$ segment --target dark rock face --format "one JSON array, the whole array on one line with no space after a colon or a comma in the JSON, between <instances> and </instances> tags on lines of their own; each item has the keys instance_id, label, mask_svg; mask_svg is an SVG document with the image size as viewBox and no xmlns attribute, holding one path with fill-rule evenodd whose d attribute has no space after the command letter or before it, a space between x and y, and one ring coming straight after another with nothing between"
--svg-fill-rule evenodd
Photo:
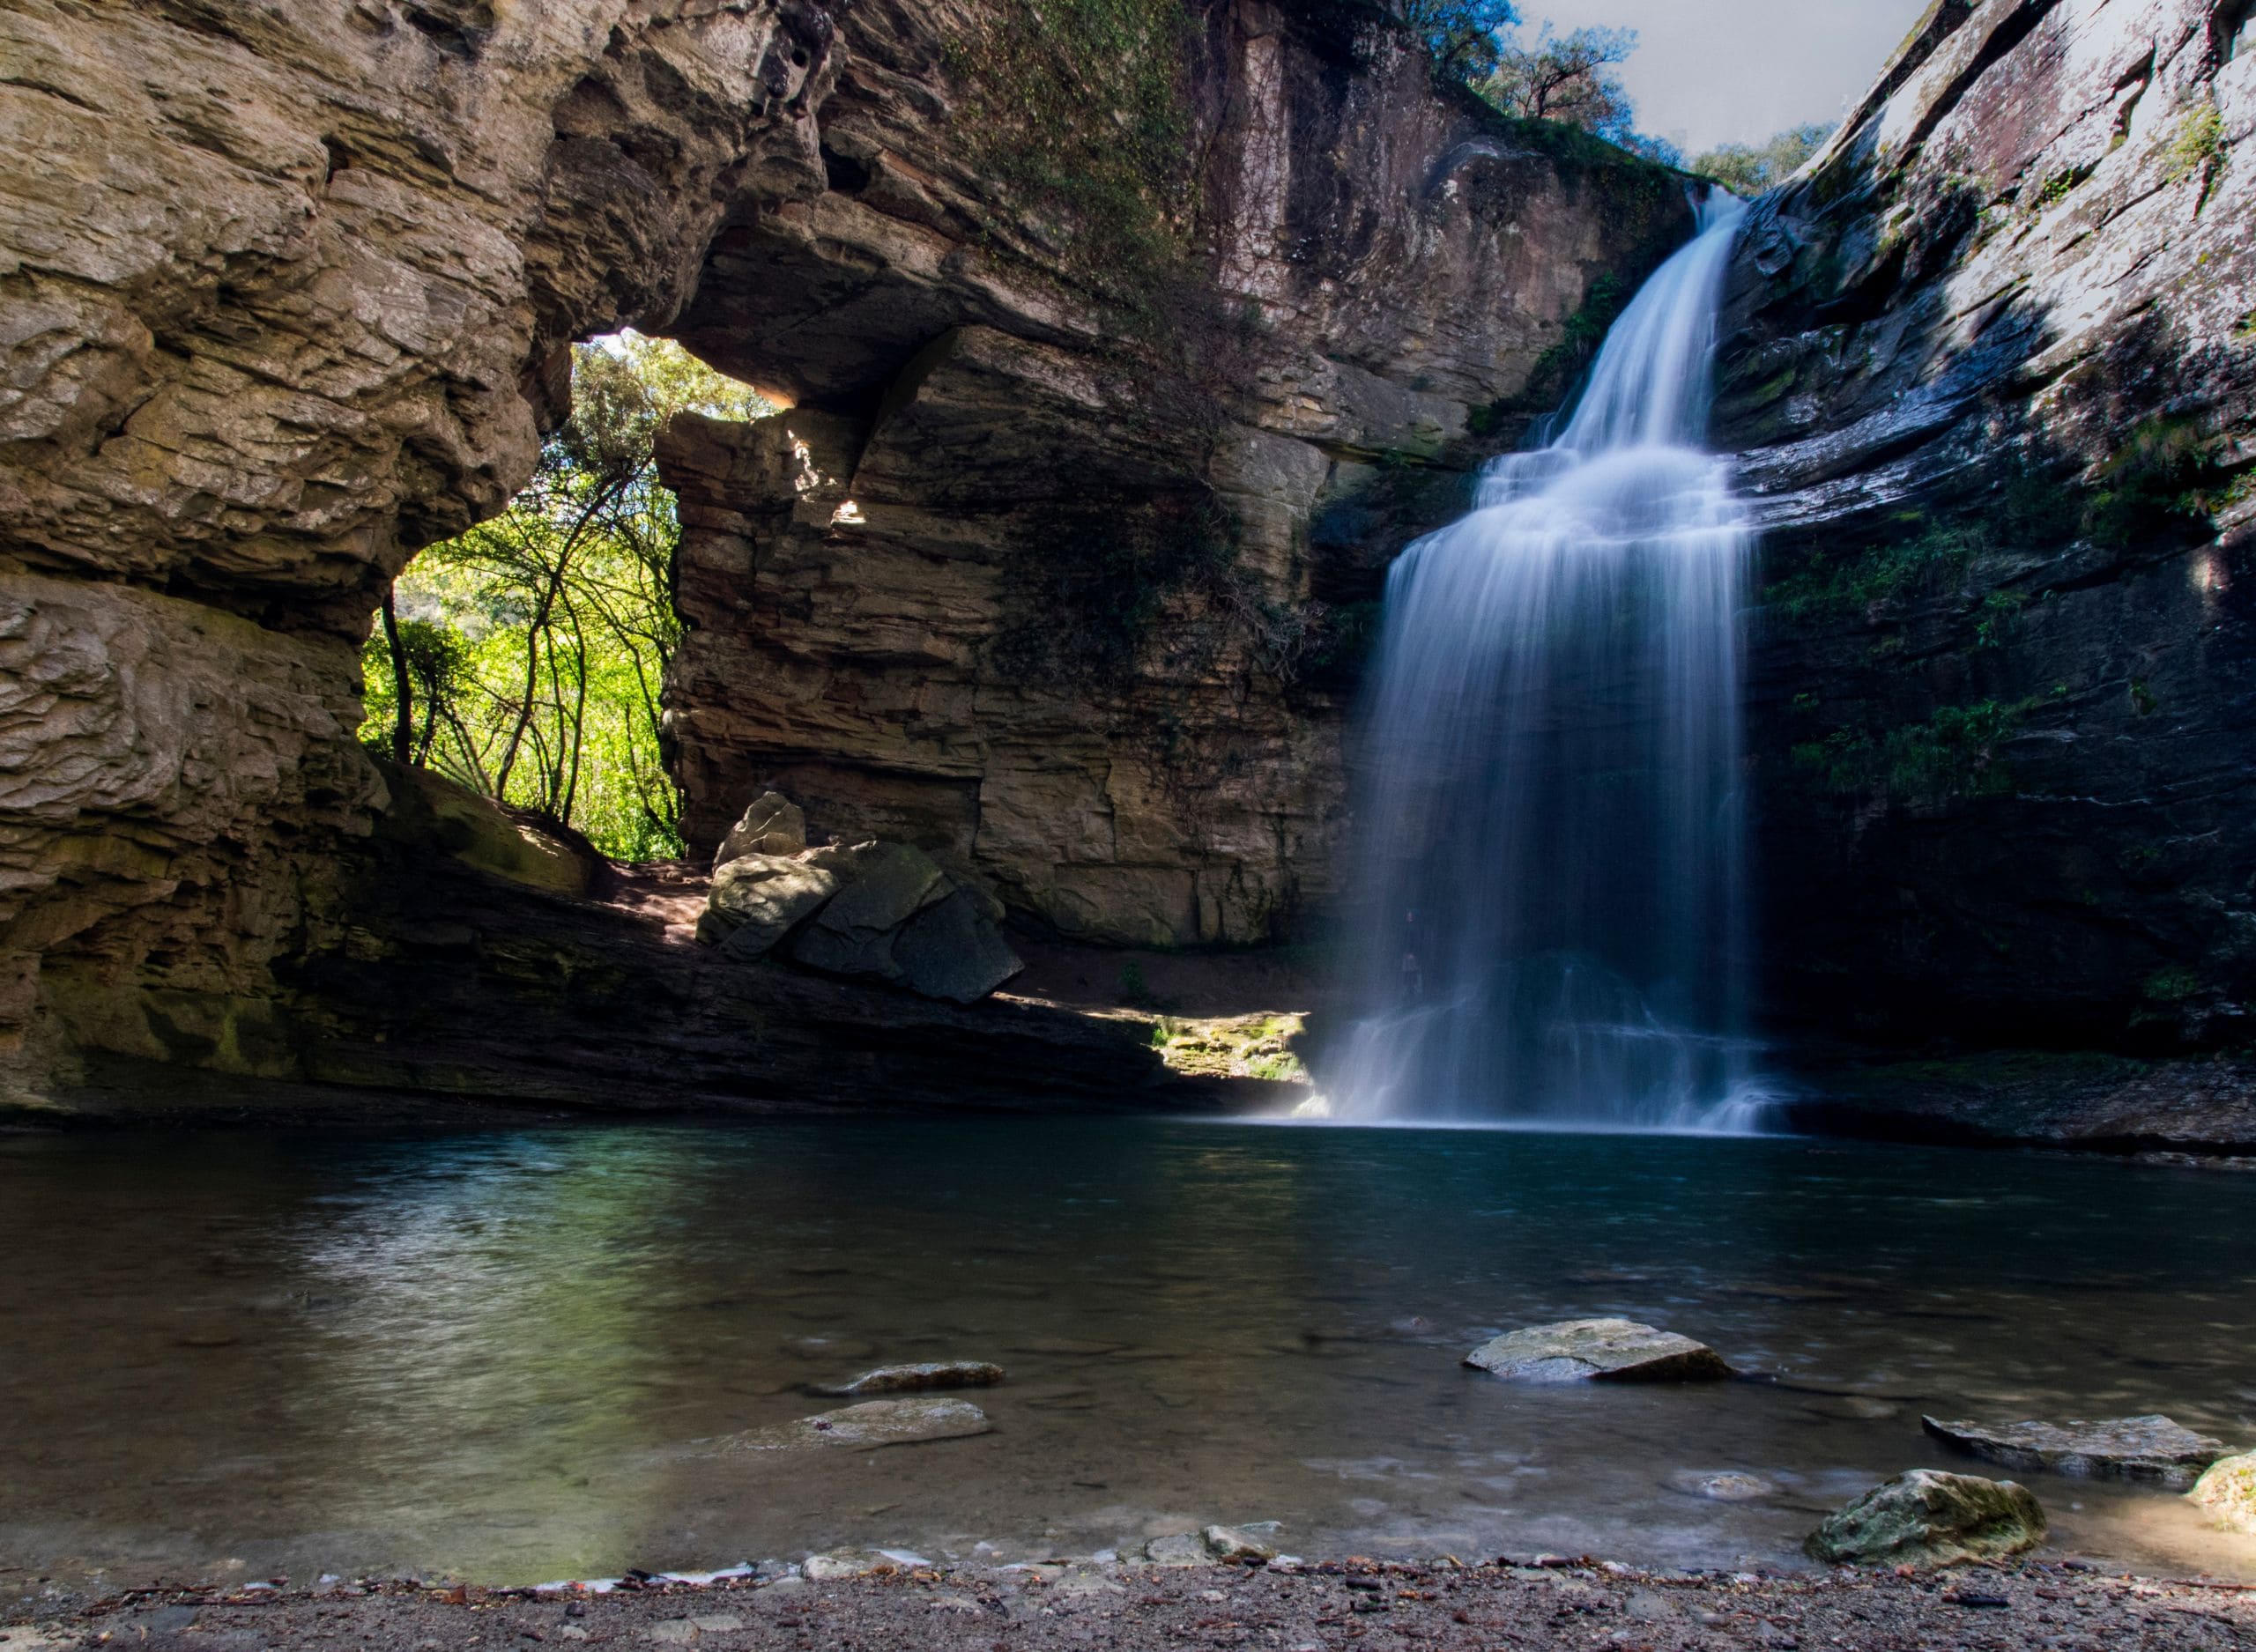
<instances>
[{"instance_id":1,"label":"dark rock face","mask_svg":"<svg viewBox=\"0 0 2256 1652\"><path fill-rule=\"evenodd\" d=\"M626 1040L627 958L690 1008L644 1019L689 1038L715 1087L837 1093L849 1067L810 1054L884 1039L886 1014L921 1027L874 1061L892 1081L920 1036L969 1033L831 984L713 976L568 907L464 902L451 863L407 869L383 777L356 746L358 645L383 586L417 547L494 511L524 479L567 389L569 342L624 324L680 337L720 366L797 396L787 433L705 432L669 443L688 522L680 599L695 628L673 689L674 747L705 853L766 780L804 802L820 835L906 840L1058 928L1135 939L1260 938L1324 888L1339 789L1337 696L1305 647L1317 602L1360 602L1406 526L1446 509L1477 440L1503 440L1562 371L1551 348L1603 277L1631 285L1687 227L1673 180L1626 159L1547 152L1439 97L1397 48L1327 56L1260 0L1201 6L1184 95L1196 154L1186 315L1199 351L1160 350L1061 268L1060 229L980 167L956 48L1016 17L994 3L575 0L488 9L338 0L260 9L192 0L104 10L28 0L0 17L10 144L0 149L0 1055L11 1091L39 1098L92 1053L271 1074L520 1093L634 1065L622 1047L575 1071L512 1040L537 1025L583 1043L565 1000L606 980L593 1021ZM1124 606L1181 622L1102 642L1094 675L1057 593L1119 589L1080 577L1160 548L1176 571ZM802 1011L828 1028L795 1054L771 1026ZM716 1009L709 995L762 1002L761 1038ZM420 968L414 1004L384 982ZM603 931L561 940L564 910Z\"/></svg>"},{"instance_id":2,"label":"dark rock face","mask_svg":"<svg viewBox=\"0 0 2256 1652\"><path fill-rule=\"evenodd\" d=\"M1841 1035L2168 1047L2240 1040L2256 974L2256 501L2246 479L2256 436L2255 253L2245 228L2256 206L2256 53L2233 55L2208 0L1997 0L1939 7L1826 153L1793 185L1758 204L1742 241L1721 367L1716 442L1740 450L1767 530L1754 658L1751 750L1771 1007L1786 1024Z\"/></svg>"}]
</instances>

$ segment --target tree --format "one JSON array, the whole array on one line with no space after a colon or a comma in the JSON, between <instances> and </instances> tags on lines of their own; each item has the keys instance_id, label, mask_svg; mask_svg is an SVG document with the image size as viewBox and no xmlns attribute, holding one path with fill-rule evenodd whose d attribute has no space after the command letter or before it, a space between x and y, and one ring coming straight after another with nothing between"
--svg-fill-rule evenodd
<instances>
[{"instance_id":1,"label":"tree","mask_svg":"<svg viewBox=\"0 0 2256 1652\"><path fill-rule=\"evenodd\" d=\"M1518 12L1509 0L1392 0L1389 13L1399 26L1416 34L1429 53L1436 78L1475 86L1494 72L1503 53L1503 34L1518 23Z\"/></svg>"},{"instance_id":2,"label":"tree","mask_svg":"<svg viewBox=\"0 0 2256 1652\"><path fill-rule=\"evenodd\" d=\"M1547 22L1533 46L1507 45L1501 50L1494 70L1480 88L1487 100L1506 113L1524 119L1561 122L1617 142L1633 136L1634 108L1614 70L1632 55L1638 39L1636 30L1584 27L1563 37L1555 36Z\"/></svg>"},{"instance_id":3,"label":"tree","mask_svg":"<svg viewBox=\"0 0 2256 1652\"><path fill-rule=\"evenodd\" d=\"M672 495L657 482L653 448L657 433L676 411L748 419L773 411L754 391L714 373L672 344L626 334L575 352L573 413L544 446L533 479L499 516L423 551L397 582L363 658L368 711L362 738L400 760L434 767L501 802L583 833L608 853L632 860L679 852L679 796L658 757L659 694L681 631L670 591L679 530Z\"/></svg>"},{"instance_id":4,"label":"tree","mask_svg":"<svg viewBox=\"0 0 2256 1652\"><path fill-rule=\"evenodd\" d=\"M1718 179L1737 195L1751 198L1777 186L1796 171L1817 151L1835 130L1831 124L1814 123L1790 128L1757 144L1725 144L1698 156L1689 164L1692 171Z\"/></svg>"}]
</instances>

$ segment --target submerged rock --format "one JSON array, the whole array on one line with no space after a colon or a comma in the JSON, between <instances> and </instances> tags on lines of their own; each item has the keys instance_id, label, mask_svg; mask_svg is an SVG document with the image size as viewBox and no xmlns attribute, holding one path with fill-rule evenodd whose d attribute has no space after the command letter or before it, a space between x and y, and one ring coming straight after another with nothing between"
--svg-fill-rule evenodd
<instances>
[{"instance_id":1,"label":"submerged rock","mask_svg":"<svg viewBox=\"0 0 2256 1652\"><path fill-rule=\"evenodd\" d=\"M2128 1479L2182 1489L2193 1484L2206 1468L2227 1453L2223 1441L2195 1433L2157 1413L2124 1419L2053 1424L2031 1421L1999 1425L1921 1418L1926 1433L1976 1456L2019 1470L2044 1469L2067 1475Z\"/></svg>"},{"instance_id":2,"label":"submerged rock","mask_svg":"<svg viewBox=\"0 0 2256 1652\"><path fill-rule=\"evenodd\" d=\"M1671 1476L1666 1482L1672 1488L1689 1495L1718 1501L1733 1502L1756 1500L1776 1495L1778 1486L1757 1475L1738 1471L1685 1471Z\"/></svg>"},{"instance_id":3,"label":"submerged rock","mask_svg":"<svg viewBox=\"0 0 2256 1652\"><path fill-rule=\"evenodd\" d=\"M1993 1559L2022 1552L2043 1542L2049 1527L2037 1500L2018 1483L1916 1469L1874 1488L1823 1522L1805 1543L1809 1554L1830 1564L1943 1566L1963 1560Z\"/></svg>"},{"instance_id":4,"label":"submerged rock","mask_svg":"<svg viewBox=\"0 0 2256 1652\"><path fill-rule=\"evenodd\" d=\"M2256 1451L2224 1457L2210 1465L2188 1493L2189 1500L2208 1509L2215 1522L2229 1530L2256 1535Z\"/></svg>"},{"instance_id":5,"label":"submerged rock","mask_svg":"<svg viewBox=\"0 0 2256 1652\"><path fill-rule=\"evenodd\" d=\"M961 1399L909 1399L872 1400L835 1411L731 1435L713 1443L716 1455L846 1447L868 1448L980 1434L991 1431L992 1423L980 1408Z\"/></svg>"},{"instance_id":6,"label":"submerged rock","mask_svg":"<svg viewBox=\"0 0 2256 1652\"><path fill-rule=\"evenodd\" d=\"M805 819L803 810L775 790L767 790L755 799L724 838L714 857L713 869L716 872L747 854L790 857L807 849Z\"/></svg>"},{"instance_id":7,"label":"submerged rock","mask_svg":"<svg viewBox=\"0 0 2256 1652\"><path fill-rule=\"evenodd\" d=\"M700 940L717 945L724 955L747 962L765 956L797 925L820 908L840 887L836 873L798 859L755 852L734 857L716 872L697 932Z\"/></svg>"},{"instance_id":8,"label":"submerged rock","mask_svg":"<svg viewBox=\"0 0 2256 1652\"><path fill-rule=\"evenodd\" d=\"M1733 1374L1731 1368L1712 1349L1681 1335L1616 1317L1564 1322L1523 1329L1493 1339L1466 1356L1464 1364L1515 1380L1538 1382L1578 1381L1676 1382L1718 1380Z\"/></svg>"},{"instance_id":9,"label":"submerged rock","mask_svg":"<svg viewBox=\"0 0 2256 1652\"><path fill-rule=\"evenodd\" d=\"M884 1366L864 1373L846 1383L820 1390L830 1395L851 1397L881 1394L994 1385L1005 1381L1006 1372L998 1365L976 1361L946 1361Z\"/></svg>"}]
</instances>

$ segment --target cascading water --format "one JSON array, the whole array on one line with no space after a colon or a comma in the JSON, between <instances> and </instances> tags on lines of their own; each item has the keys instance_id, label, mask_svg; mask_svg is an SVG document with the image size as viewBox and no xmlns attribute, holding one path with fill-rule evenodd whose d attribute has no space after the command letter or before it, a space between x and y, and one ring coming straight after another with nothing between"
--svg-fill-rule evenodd
<instances>
[{"instance_id":1,"label":"cascading water","mask_svg":"<svg viewBox=\"0 0 2256 1652\"><path fill-rule=\"evenodd\" d=\"M1573 418L1548 445L1491 463L1469 515L1410 546L1391 572L1366 723L1360 827L1366 886L1353 949L1354 1021L1331 1084L1332 1116L1350 1119L1518 1122L1621 1128L1741 1129L1752 1122L1742 1016L1743 915L1739 749L1740 609L1751 536L1722 462L1703 451L1716 311L1741 202L1717 190L1700 209L1700 233L1653 275L1609 333Z\"/></svg>"}]
</instances>

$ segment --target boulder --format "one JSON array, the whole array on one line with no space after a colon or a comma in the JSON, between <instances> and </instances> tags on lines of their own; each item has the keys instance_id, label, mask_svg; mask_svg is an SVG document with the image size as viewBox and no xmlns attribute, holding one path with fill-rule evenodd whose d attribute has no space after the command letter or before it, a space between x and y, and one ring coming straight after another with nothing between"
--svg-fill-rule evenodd
<instances>
[{"instance_id":1,"label":"boulder","mask_svg":"<svg viewBox=\"0 0 2256 1652\"><path fill-rule=\"evenodd\" d=\"M901 843L874 842L809 851L800 861L835 872L842 887L791 940L788 955L796 962L827 973L886 982L927 996L968 1004L984 996L1023 967L972 893L957 885L923 851Z\"/></svg>"},{"instance_id":2,"label":"boulder","mask_svg":"<svg viewBox=\"0 0 2256 1652\"><path fill-rule=\"evenodd\" d=\"M2067 1475L2126 1479L2185 1489L2228 1450L2222 1441L2186 1429L2165 1416L2154 1414L2123 1419L2055 1424L2030 1421L1995 1425L1922 1417L1925 1433L1972 1456L2018 1470L2043 1469Z\"/></svg>"},{"instance_id":3,"label":"boulder","mask_svg":"<svg viewBox=\"0 0 2256 1652\"><path fill-rule=\"evenodd\" d=\"M2216 1524L2233 1530L2256 1535L2256 1451L2221 1458L2207 1468L2188 1494L2189 1500L2208 1509Z\"/></svg>"},{"instance_id":4,"label":"boulder","mask_svg":"<svg viewBox=\"0 0 2256 1652\"><path fill-rule=\"evenodd\" d=\"M975 1361L949 1361L885 1366L863 1373L845 1384L820 1390L837 1396L859 1397L882 1394L994 1385L1006 1380L1004 1368L991 1363Z\"/></svg>"},{"instance_id":5,"label":"boulder","mask_svg":"<svg viewBox=\"0 0 2256 1652\"><path fill-rule=\"evenodd\" d=\"M724 867L746 855L790 856L807 849L805 820L803 810L776 791L767 790L756 798L726 834L714 857L713 869L716 873Z\"/></svg>"},{"instance_id":6,"label":"boulder","mask_svg":"<svg viewBox=\"0 0 2256 1652\"><path fill-rule=\"evenodd\" d=\"M394 791L392 833L404 839L426 842L476 870L524 886L567 895L585 894L593 881L596 862L574 846L512 814L486 796L428 768L387 766L385 772Z\"/></svg>"},{"instance_id":7,"label":"boulder","mask_svg":"<svg viewBox=\"0 0 2256 1652\"><path fill-rule=\"evenodd\" d=\"M1805 1543L1809 1554L1829 1564L1944 1566L1961 1561L2000 1558L2037 1546L2047 1535L2047 1521L2036 1498L2018 1483L1916 1469L1870 1490L1822 1522Z\"/></svg>"},{"instance_id":8,"label":"boulder","mask_svg":"<svg viewBox=\"0 0 2256 1652\"><path fill-rule=\"evenodd\" d=\"M1514 1380L1540 1382L1589 1380L1626 1382L1684 1382L1718 1380L1733 1375L1732 1368L1711 1349L1688 1337L1624 1319L1599 1318L1565 1322L1520 1330L1493 1339L1466 1356L1464 1364Z\"/></svg>"},{"instance_id":9,"label":"boulder","mask_svg":"<svg viewBox=\"0 0 2256 1652\"><path fill-rule=\"evenodd\" d=\"M907 844L869 842L843 848L827 848L809 852L807 861L837 874L842 887L813 922L794 940L789 952L796 961L827 973L898 982L902 973L894 955L896 935L924 907L944 899L953 886L940 868L919 849Z\"/></svg>"},{"instance_id":10,"label":"boulder","mask_svg":"<svg viewBox=\"0 0 2256 1652\"><path fill-rule=\"evenodd\" d=\"M727 1436L715 1444L715 1455L729 1455L845 1447L868 1448L980 1434L991 1431L991 1422L978 1407L962 1400L929 1398L871 1400L831 1411Z\"/></svg>"},{"instance_id":11,"label":"boulder","mask_svg":"<svg viewBox=\"0 0 2256 1652\"><path fill-rule=\"evenodd\" d=\"M715 875L705 911L696 928L699 940L716 945L728 957L747 962L766 956L792 929L822 907L838 891L839 879L835 872L800 859L761 853L746 853L727 862Z\"/></svg>"},{"instance_id":12,"label":"boulder","mask_svg":"<svg viewBox=\"0 0 2256 1652\"><path fill-rule=\"evenodd\" d=\"M902 984L925 996L968 1004L984 997L1024 967L992 921L982 912L969 892L960 886L916 915L895 940L893 950Z\"/></svg>"}]
</instances>

